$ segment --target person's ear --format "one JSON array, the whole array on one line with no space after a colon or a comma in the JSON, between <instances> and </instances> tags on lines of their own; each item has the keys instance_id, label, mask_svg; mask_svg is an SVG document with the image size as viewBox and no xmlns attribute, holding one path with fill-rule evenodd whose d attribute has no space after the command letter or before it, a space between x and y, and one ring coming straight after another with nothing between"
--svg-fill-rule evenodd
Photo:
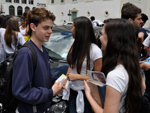
<instances>
[{"instance_id":1,"label":"person's ear","mask_svg":"<svg viewBox=\"0 0 150 113\"><path fill-rule=\"evenodd\" d=\"M36 27L34 23L30 23L30 27L32 31L35 31Z\"/></svg>"},{"instance_id":2,"label":"person's ear","mask_svg":"<svg viewBox=\"0 0 150 113\"><path fill-rule=\"evenodd\" d=\"M133 23L133 19L129 18L128 20Z\"/></svg>"}]
</instances>

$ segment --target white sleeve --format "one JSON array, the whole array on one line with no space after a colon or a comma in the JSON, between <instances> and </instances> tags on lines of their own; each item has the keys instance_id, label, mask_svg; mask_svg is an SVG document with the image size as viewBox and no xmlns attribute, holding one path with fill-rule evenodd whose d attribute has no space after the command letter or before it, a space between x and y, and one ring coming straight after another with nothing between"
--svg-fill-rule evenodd
<instances>
[{"instance_id":1,"label":"white sleeve","mask_svg":"<svg viewBox=\"0 0 150 113\"><path fill-rule=\"evenodd\" d=\"M95 22L93 22L93 26L97 26L97 23Z\"/></svg>"},{"instance_id":2,"label":"white sleeve","mask_svg":"<svg viewBox=\"0 0 150 113\"><path fill-rule=\"evenodd\" d=\"M113 88L119 92L122 93L124 92L126 87L127 87L128 82L126 81L128 81L124 74L120 72L117 73L117 71L112 71L108 73L106 81L106 85L107 85Z\"/></svg>"},{"instance_id":3,"label":"white sleeve","mask_svg":"<svg viewBox=\"0 0 150 113\"><path fill-rule=\"evenodd\" d=\"M6 56L6 52L5 52L3 47L2 47L0 43L0 63L5 60Z\"/></svg>"},{"instance_id":4,"label":"white sleeve","mask_svg":"<svg viewBox=\"0 0 150 113\"><path fill-rule=\"evenodd\" d=\"M147 47L150 47L150 35L143 41L143 45Z\"/></svg>"},{"instance_id":5,"label":"white sleeve","mask_svg":"<svg viewBox=\"0 0 150 113\"><path fill-rule=\"evenodd\" d=\"M95 44L91 44L91 47L90 56L93 61L98 60L96 59L102 58L102 52L100 48Z\"/></svg>"},{"instance_id":6,"label":"white sleeve","mask_svg":"<svg viewBox=\"0 0 150 113\"><path fill-rule=\"evenodd\" d=\"M18 44L23 45L25 42L23 35L19 32L18 33Z\"/></svg>"},{"instance_id":7,"label":"white sleeve","mask_svg":"<svg viewBox=\"0 0 150 113\"><path fill-rule=\"evenodd\" d=\"M6 56L6 53L3 46L3 38L1 34L0 39L0 63L5 60Z\"/></svg>"}]
</instances>

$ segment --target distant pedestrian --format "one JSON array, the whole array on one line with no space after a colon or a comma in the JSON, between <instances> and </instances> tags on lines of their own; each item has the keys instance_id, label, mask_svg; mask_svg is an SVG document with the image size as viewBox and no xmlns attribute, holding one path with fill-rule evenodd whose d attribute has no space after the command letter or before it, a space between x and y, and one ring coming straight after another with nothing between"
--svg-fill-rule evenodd
<instances>
[{"instance_id":1,"label":"distant pedestrian","mask_svg":"<svg viewBox=\"0 0 150 113\"><path fill-rule=\"evenodd\" d=\"M143 27L148 19L148 16L146 14L142 13L141 12L142 20L141 27Z\"/></svg>"},{"instance_id":2,"label":"distant pedestrian","mask_svg":"<svg viewBox=\"0 0 150 113\"><path fill-rule=\"evenodd\" d=\"M8 15L2 15L4 18L5 19L3 24L3 28L6 28L7 27L7 23L10 18L12 18L12 16Z\"/></svg>"},{"instance_id":3,"label":"distant pedestrian","mask_svg":"<svg viewBox=\"0 0 150 113\"><path fill-rule=\"evenodd\" d=\"M5 19L1 14L0 17L0 63L5 59L5 55L2 53L4 53L4 49L2 45L1 38L1 34L4 30L5 32L5 28L3 28L5 20ZM1 67L1 63L0 65Z\"/></svg>"},{"instance_id":4,"label":"distant pedestrian","mask_svg":"<svg viewBox=\"0 0 150 113\"><path fill-rule=\"evenodd\" d=\"M0 15L0 33L1 35L1 30L6 28L4 28L4 27L6 19L3 15Z\"/></svg>"},{"instance_id":5,"label":"distant pedestrian","mask_svg":"<svg viewBox=\"0 0 150 113\"><path fill-rule=\"evenodd\" d=\"M148 19L148 16L145 14L143 13L141 14L142 18L141 26L137 33L138 37L140 38L142 42L143 43L143 42L148 36L147 30L143 28L143 27ZM140 53L141 53L141 58L144 59L146 58L147 52L146 50L149 49L145 47L145 49L144 51L144 46L142 43Z\"/></svg>"},{"instance_id":6,"label":"distant pedestrian","mask_svg":"<svg viewBox=\"0 0 150 113\"><path fill-rule=\"evenodd\" d=\"M2 49L4 49L3 53L0 53L4 56L3 58L5 59L0 59L0 63L1 62L4 60L6 59L4 58L11 56L15 51L19 49L19 46L23 45L25 42L23 35L19 32L19 28L18 19L14 17L12 18L11 18L8 20L6 30L3 31L0 36L1 38Z\"/></svg>"},{"instance_id":7,"label":"distant pedestrian","mask_svg":"<svg viewBox=\"0 0 150 113\"><path fill-rule=\"evenodd\" d=\"M94 16L90 16L92 17L90 18L93 26L98 26L98 21L96 21Z\"/></svg>"},{"instance_id":8,"label":"distant pedestrian","mask_svg":"<svg viewBox=\"0 0 150 113\"><path fill-rule=\"evenodd\" d=\"M135 34L137 39L137 43L139 48L139 52L140 50L142 42L142 39L139 37L138 37L137 33L141 26L142 21L141 10L140 8L139 8L133 4L128 2L128 3L123 4L123 6L121 10L121 18L127 19L128 20L134 25L135 31L132 31L136 33Z\"/></svg>"},{"instance_id":9,"label":"distant pedestrian","mask_svg":"<svg viewBox=\"0 0 150 113\"><path fill-rule=\"evenodd\" d=\"M129 3L125 3L122 8L121 11L121 18L123 18L129 20L133 25L135 29L135 31L132 31L135 33L137 40L138 47L139 49L138 48L139 54L139 61L140 59L140 52L142 41L143 40L139 37L138 37L137 33L141 26L142 20L141 11L142 10L133 4L128 2ZM142 63L138 62L140 63L140 68L144 70L145 71L149 70L150 68L150 64L146 63Z\"/></svg>"}]
</instances>

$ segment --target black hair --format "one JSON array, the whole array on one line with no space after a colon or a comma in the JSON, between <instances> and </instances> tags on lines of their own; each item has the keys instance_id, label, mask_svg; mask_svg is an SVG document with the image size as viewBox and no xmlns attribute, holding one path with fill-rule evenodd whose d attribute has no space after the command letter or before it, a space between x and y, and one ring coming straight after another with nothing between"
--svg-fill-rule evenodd
<instances>
[{"instance_id":1,"label":"black hair","mask_svg":"<svg viewBox=\"0 0 150 113\"><path fill-rule=\"evenodd\" d=\"M145 24L148 19L148 16L146 14L142 13L141 12L142 20Z\"/></svg>"},{"instance_id":2,"label":"black hair","mask_svg":"<svg viewBox=\"0 0 150 113\"><path fill-rule=\"evenodd\" d=\"M76 65L77 73L80 74L81 70L82 64L85 58L87 58L87 69L90 69L90 47L91 43L93 43L97 44L96 38L95 36L93 27L91 21L87 17L81 16L82 17L78 17L74 19L73 23L75 27L75 37L74 35L75 40L68 53L67 57L67 61L69 65L71 68L75 68Z\"/></svg>"},{"instance_id":3,"label":"black hair","mask_svg":"<svg viewBox=\"0 0 150 113\"><path fill-rule=\"evenodd\" d=\"M123 6L121 10L121 18L127 19L131 18L133 20L138 16L136 15L141 13L141 9L134 5L128 2L128 3L123 4Z\"/></svg>"},{"instance_id":4,"label":"black hair","mask_svg":"<svg viewBox=\"0 0 150 113\"><path fill-rule=\"evenodd\" d=\"M129 78L129 80L126 94L125 99L123 106L125 109L125 113L139 113L140 109L141 109L142 95L142 89L141 82L142 77L140 73L139 59L138 54L138 49L137 42L134 31L134 27L132 23L126 19L111 19L107 21L105 21L105 26L104 26L106 34L107 34L108 41L107 45L104 59L102 68L102 72L107 76L107 74L115 68L118 64L122 64L126 70L128 74Z\"/></svg>"},{"instance_id":5,"label":"black hair","mask_svg":"<svg viewBox=\"0 0 150 113\"><path fill-rule=\"evenodd\" d=\"M3 28L5 24L3 23L5 23L5 19L4 16L0 15L0 28Z\"/></svg>"},{"instance_id":6,"label":"black hair","mask_svg":"<svg viewBox=\"0 0 150 113\"><path fill-rule=\"evenodd\" d=\"M95 17L93 16L90 17L91 20L95 20Z\"/></svg>"}]
</instances>

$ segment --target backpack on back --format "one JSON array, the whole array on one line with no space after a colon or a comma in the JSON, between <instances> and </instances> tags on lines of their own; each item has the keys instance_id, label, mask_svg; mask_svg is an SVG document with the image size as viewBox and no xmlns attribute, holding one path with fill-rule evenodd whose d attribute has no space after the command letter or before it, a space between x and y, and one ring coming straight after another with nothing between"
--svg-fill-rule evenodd
<instances>
[{"instance_id":1,"label":"backpack on back","mask_svg":"<svg viewBox=\"0 0 150 113\"><path fill-rule=\"evenodd\" d=\"M13 56L14 56L13 58L7 66L6 65L5 63L6 68L4 75L0 75L0 103L2 103L2 104L4 108L4 109L13 110L15 111L18 106L19 102L19 100L14 97L12 93L12 82L13 66L13 62L16 56L17 52L15 52ZM33 69L35 70L37 62L37 58L36 53L32 46L29 44L25 43L22 47L28 47L32 53L32 55Z\"/></svg>"}]
</instances>

